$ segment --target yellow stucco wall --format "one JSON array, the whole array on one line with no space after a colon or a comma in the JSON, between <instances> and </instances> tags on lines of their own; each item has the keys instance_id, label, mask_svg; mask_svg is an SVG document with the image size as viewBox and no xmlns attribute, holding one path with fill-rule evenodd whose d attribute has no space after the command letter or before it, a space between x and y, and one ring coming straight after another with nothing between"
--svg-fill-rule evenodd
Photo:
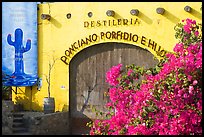
<instances>
[{"instance_id":1,"label":"yellow stucco wall","mask_svg":"<svg viewBox=\"0 0 204 137\"><path fill-rule=\"evenodd\" d=\"M189 18L201 22L202 20L202 14L200 9L202 4L201 2L126 2L55 2L53 3L39 4L38 17L38 71L39 77L43 79L43 83L40 91L37 90L37 86L29 87L19 87L16 95L13 91L12 97L14 102L23 103L24 109L31 110L42 111L43 107L43 98L47 96L47 84L44 76L48 74L48 67L49 61L52 61L52 57L58 58L54 66L51 77L51 96L55 98L55 111L67 111L69 103L69 65L70 59L83 49L92 45L105 42L122 42L132 44L147 49L159 59L161 58L156 52L160 46L160 51L171 51L177 41L174 36L175 32L174 27L177 23L184 19ZM51 20L41 20L41 14L51 14ZM115 11L115 17L109 17L105 14L107 10L111 10ZM162 15L156 13L156 9L160 7L165 8L165 13ZM130 14L131 9L139 9L139 14L137 17ZM148 47L149 41L157 44L155 52L150 45L150 47ZM192 12L188 13L183 8L188 5L192 8ZM120 35L129 35L128 39L124 38L120 39ZM88 12L92 12L93 16L88 18ZM92 40L92 42L86 43L86 38ZM67 16L70 12L72 18L68 19ZM68 53L72 50L72 54ZM132 39L129 39L131 34ZM110 35L113 39L109 38ZM80 43L80 48L78 44L78 43Z\"/></svg>"}]
</instances>

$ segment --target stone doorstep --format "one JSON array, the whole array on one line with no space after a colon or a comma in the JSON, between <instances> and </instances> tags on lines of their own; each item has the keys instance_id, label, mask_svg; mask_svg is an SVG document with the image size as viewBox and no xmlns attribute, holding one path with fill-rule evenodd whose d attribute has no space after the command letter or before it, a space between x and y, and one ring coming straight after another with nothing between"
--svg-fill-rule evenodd
<instances>
[{"instance_id":1,"label":"stone doorstep","mask_svg":"<svg viewBox=\"0 0 204 137\"><path fill-rule=\"evenodd\" d=\"M26 112L13 112L14 116L13 114L13 127L15 128L15 124L14 123L16 123L17 129L12 130L14 131L12 134L13 135L35 135L39 134L36 132L40 132L38 133L42 134L40 130L39 131L34 131L34 133L32 127L25 127L26 126L25 123L22 122L28 122L27 119L28 121L28 119L32 121L33 120L37 120L38 122L38 116L41 119L45 119L43 118L48 116L50 119L50 116L55 115L57 114L55 113L45 114L42 112L32 112L26 111L28 112L24 111ZM24 130L24 127L25 129L25 131L18 131L16 132L13 130L18 130L18 127L19 129L20 130L20 123L23 123L24 124L21 129ZM39 127L37 125L36 125L36 127ZM37 130L39 129L36 128L36 129ZM23 120L25 119L26 121ZM23 117L22 115L23 113ZM27 123L29 124L31 123ZM26 125L28 126L30 125ZM19 124L19 127L18 126Z\"/></svg>"},{"instance_id":2,"label":"stone doorstep","mask_svg":"<svg viewBox=\"0 0 204 137\"><path fill-rule=\"evenodd\" d=\"M21 117L15 117L14 119L13 117L13 122L20 122L18 123L23 122L23 118Z\"/></svg>"},{"instance_id":3,"label":"stone doorstep","mask_svg":"<svg viewBox=\"0 0 204 137\"><path fill-rule=\"evenodd\" d=\"M11 135L33 135L29 132L24 132L22 133L14 133Z\"/></svg>"},{"instance_id":4,"label":"stone doorstep","mask_svg":"<svg viewBox=\"0 0 204 137\"><path fill-rule=\"evenodd\" d=\"M24 116L23 118L24 114L23 113L15 112L13 114L13 122L12 129L13 135L27 135L31 134L29 133L27 128L25 127L23 126L25 126L24 123Z\"/></svg>"},{"instance_id":5,"label":"stone doorstep","mask_svg":"<svg viewBox=\"0 0 204 137\"><path fill-rule=\"evenodd\" d=\"M13 126L11 126L15 128L16 127L20 127L24 126L24 123L20 122L13 122Z\"/></svg>"},{"instance_id":6,"label":"stone doorstep","mask_svg":"<svg viewBox=\"0 0 204 137\"><path fill-rule=\"evenodd\" d=\"M21 133L24 132L22 133L26 132L27 129L23 127L13 127L12 129L13 133Z\"/></svg>"},{"instance_id":7,"label":"stone doorstep","mask_svg":"<svg viewBox=\"0 0 204 137\"><path fill-rule=\"evenodd\" d=\"M16 117L23 117L25 115L22 113L13 113L13 116Z\"/></svg>"}]
</instances>

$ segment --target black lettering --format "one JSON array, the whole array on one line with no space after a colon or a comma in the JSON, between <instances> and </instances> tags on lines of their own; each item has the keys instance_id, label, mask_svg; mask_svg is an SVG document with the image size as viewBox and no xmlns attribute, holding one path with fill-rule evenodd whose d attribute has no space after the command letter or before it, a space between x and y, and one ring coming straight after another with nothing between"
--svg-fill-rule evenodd
<instances>
[{"instance_id":1,"label":"black lettering","mask_svg":"<svg viewBox=\"0 0 204 137\"><path fill-rule=\"evenodd\" d=\"M73 49L74 48L77 49L79 48L75 46L76 42L75 42L71 45Z\"/></svg>"},{"instance_id":2,"label":"black lettering","mask_svg":"<svg viewBox=\"0 0 204 137\"><path fill-rule=\"evenodd\" d=\"M117 40L120 35L120 39L122 39L122 33L123 32L119 31L117 33Z\"/></svg>"},{"instance_id":3,"label":"black lettering","mask_svg":"<svg viewBox=\"0 0 204 137\"><path fill-rule=\"evenodd\" d=\"M160 45L159 48L157 51L160 51L161 47Z\"/></svg>"},{"instance_id":4,"label":"black lettering","mask_svg":"<svg viewBox=\"0 0 204 137\"><path fill-rule=\"evenodd\" d=\"M131 41L132 36L132 32L131 34L130 32L129 41Z\"/></svg>"},{"instance_id":5,"label":"black lettering","mask_svg":"<svg viewBox=\"0 0 204 137\"><path fill-rule=\"evenodd\" d=\"M91 21L91 27L94 27L95 26L95 22L93 21Z\"/></svg>"},{"instance_id":6,"label":"black lettering","mask_svg":"<svg viewBox=\"0 0 204 137\"><path fill-rule=\"evenodd\" d=\"M124 32L124 37L123 38L124 40L128 40L129 36L130 35L126 32Z\"/></svg>"},{"instance_id":7,"label":"black lettering","mask_svg":"<svg viewBox=\"0 0 204 137\"><path fill-rule=\"evenodd\" d=\"M107 21L105 20L103 20L103 25L106 26Z\"/></svg>"},{"instance_id":8,"label":"black lettering","mask_svg":"<svg viewBox=\"0 0 204 137\"><path fill-rule=\"evenodd\" d=\"M157 43L154 44L156 45L152 45L152 48L155 52L157 45Z\"/></svg>"},{"instance_id":9,"label":"black lettering","mask_svg":"<svg viewBox=\"0 0 204 137\"><path fill-rule=\"evenodd\" d=\"M111 34L108 30L108 32L106 32L106 38L110 39L111 38ZM108 35L109 33L109 37Z\"/></svg>"},{"instance_id":10,"label":"black lettering","mask_svg":"<svg viewBox=\"0 0 204 137\"><path fill-rule=\"evenodd\" d=\"M114 24L115 20L113 20L113 26L116 26L118 24Z\"/></svg>"},{"instance_id":11,"label":"black lettering","mask_svg":"<svg viewBox=\"0 0 204 137\"><path fill-rule=\"evenodd\" d=\"M112 39L117 39L116 34L117 36L116 32L112 31Z\"/></svg>"},{"instance_id":12,"label":"black lettering","mask_svg":"<svg viewBox=\"0 0 204 137\"><path fill-rule=\"evenodd\" d=\"M61 62L62 60L67 66L68 64L68 60L67 62L68 58L66 56L62 56L61 58Z\"/></svg>"},{"instance_id":13,"label":"black lettering","mask_svg":"<svg viewBox=\"0 0 204 137\"><path fill-rule=\"evenodd\" d=\"M87 44L82 38L81 40L81 46L84 46L82 45Z\"/></svg>"},{"instance_id":14,"label":"black lettering","mask_svg":"<svg viewBox=\"0 0 204 137\"><path fill-rule=\"evenodd\" d=\"M132 38L133 42L137 42L138 40L138 36L136 34L132 36ZM135 38L136 38L136 39L135 40Z\"/></svg>"},{"instance_id":15,"label":"black lettering","mask_svg":"<svg viewBox=\"0 0 204 137\"><path fill-rule=\"evenodd\" d=\"M80 42L78 39L78 47L81 47Z\"/></svg>"},{"instance_id":16,"label":"black lettering","mask_svg":"<svg viewBox=\"0 0 204 137\"><path fill-rule=\"evenodd\" d=\"M104 37L104 32L101 32L101 39L105 38Z\"/></svg>"},{"instance_id":17,"label":"black lettering","mask_svg":"<svg viewBox=\"0 0 204 137\"><path fill-rule=\"evenodd\" d=\"M150 45L155 52L157 44L157 42L156 44L153 40L152 43L150 38L149 40L148 47L150 47Z\"/></svg>"},{"instance_id":18,"label":"black lettering","mask_svg":"<svg viewBox=\"0 0 204 137\"><path fill-rule=\"evenodd\" d=\"M134 24L138 23L139 25L139 23L138 19L136 19Z\"/></svg>"},{"instance_id":19,"label":"black lettering","mask_svg":"<svg viewBox=\"0 0 204 137\"><path fill-rule=\"evenodd\" d=\"M92 40L95 41L97 40L97 34L93 34L92 36Z\"/></svg>"},{"instance_id":20,"label":"black lettering","mask_svg":"<svg viewBox=\"0 0 204 137\"><path fill-rule=\"evenodd\" d=\"M141 44L145 45L146 39L146 37L142 36L141 43Z\"/></svg>"},{"instance_id":21,"label":"black lettering","mask_svg":"<svg viewBox=\"0 0 204 137\"><path fill-rule=\"evenodd\" d=\"M108 26L112 26L110 24L111 20L108 20Z\"/></svg>"},{"instance_id":22,"label":"black lettering","mask_svg":"<svg viewBox=\"0 0 204 137\"><path fill-rule=\"evenodd\" d=\"M121 25L122 19L118 19L118 25Z\"/></svg>"},{"instance_id":23,"label":"black lettering","mask_svg":"<svg viewBox=\"0 0 204 137\"><path fill-rule=\"evenodd\" d=\"M86 29L89 25L89 22L87 21L84 22L84 26Z\"/></svg>"},{"instance_id":24,"label":"black lettering","mask_svg":"<svg viewBox=\"0 0 204 137\"><path fill-rule=\"evenodd\" d=\"M101 26L101 24L100 20L98 20L96 25L97 27Z\"/></svg>"},{"instance_id":25,"label":"black lettering","mask_svg":"<svg viewBox=\"0 0 204 137\"><path fill-rule=\"evenodd\" d=\"M162 57L164 57L165 56L167 52L165 50L161 50L160 55Z\"/></svg>"},{"instance_id":26,"label":"black lettering","mask_svg":"<svg viewBox=\"0 0 204 137\"><path fill-rule=\"evenodd\" d=\"M72 51L76 51L75 50L72 45L72 48L69 48L69 55L73 54L72 53Z\"/></svg>"},{"instance_id":27,"label":"black lettering","mask_svg":"<svg viewBox=\"0 0 204 137\"><path fill-rule=\"evenodd\" d=\"M132 17L130 23L132 26Z\"/></svg>"},{"instance_id":28,"label":"black lettering","mask_svg":"<svg viewBox=\"0 0 204 137\"><path fill-rule=\"evenodd\" d=\"M65 53L66 57L67 55L69 58L72 53L72 49L74 52L74 49L73 48L69 48L69 50L66 50Z\"/></svg>"},{"instance_id":29,"label":"black lettering","mask_svg":"<svg viewBox=\"0 0 204 137\"><path fill-rule=\"evenodd\" d=\"M65 55L70 57L70 53L69 50L65 50Z\"/></svg>"},{"instance_id":30,"label":"black lettering","mask_svg":"<svg viewBox=\"0 0 204 137\"><path fill-rule=\"evenodd\" d=\"M87 37L86 40L86 44L88 44L88 40L90 42L92 42L92 38L90 34L88 39Z\"/></svg>"},{"instance_id":31,"label":"black lettering","mask_svg":"<svg viewBox=\"0 0 204 137\"><path fill-rule=\"evenodd\" d=\"M159 48L156 52L157 55L160 56L160 52L161 46L159 46Z\"/></svg>"},{"instance_id":32,"label":"black lettering","mask_svg":"<svg viewBox=\"0 0 204 137\"><path fill-rule=\"evenodd\" d=\"M123 19L123 25L128 25L128 19Z\"/></svg>"}]
</instances>

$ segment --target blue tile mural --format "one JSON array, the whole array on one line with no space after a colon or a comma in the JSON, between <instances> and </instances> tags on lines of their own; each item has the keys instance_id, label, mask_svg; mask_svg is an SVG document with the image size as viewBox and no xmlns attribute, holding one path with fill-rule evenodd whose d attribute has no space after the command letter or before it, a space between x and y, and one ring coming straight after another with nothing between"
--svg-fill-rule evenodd
<instances>
[{"instance_id":1,"label":"blue tile mural","mask_svg":"<svg viewBox=\"0 0 204 137\"><path fill-rule=\"evenodd\" d=\"M2 80L3 85L10 86L31 86L36 84L38 76L38 64L37 55L38 55L37 46L37 2L2 2Z\"/></svg>"}]
</instances>

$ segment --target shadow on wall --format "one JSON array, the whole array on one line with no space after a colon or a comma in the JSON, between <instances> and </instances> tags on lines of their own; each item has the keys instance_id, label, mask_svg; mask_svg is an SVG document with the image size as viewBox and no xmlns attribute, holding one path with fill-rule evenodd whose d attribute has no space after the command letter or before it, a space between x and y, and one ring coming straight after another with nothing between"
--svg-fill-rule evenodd
<instances>
[{"instance_id":1,"label":"shadow on wall","mask_svg":"<svg viewBox=\"0 0 204 137\"><path fill-rule=\"evenodd\" d=\"M201 20L202 20L202 16L201 12L198 11L194 9L192 9L191 14L195 17Z\"/></svg>"},{"instance_id":2,"label":"shadow on wall","mask_svg":"<svg viewBox=\"0 0 204 137\"><path fill-rule=\"evenodd\" d=\"M180 21L180 19L168 11L167 10L164 12L164 16L173 23L176 24Z\"/></svg>"},{"instance_id":3,"label":"shadow on wall","mask_svg":"<svg viewBox=\"0 0 204 137\"><path fill-rule=\"evenodd\" d=\"M145 22L150 25L153 23L152 19L151 19L146 15L144 13L140 12L138 16L139 18Z\"/></svg>"},{"instance_id":4,"label":"shadow on wall","mask_svg":"<svg viewBox=\"0 0 204 137\"><path fill-rule=\"evenodd\" d=\"M33 102L33 95L35 95L37 91L38 90L34 90L32 89L37 87L35 86L31 87L25 87L25 92L20 88L22 87L16 87L14 95L16 92L17 96L15 98L15 104L14 111L33 111L35 110L33 109L38 110L42 111L42 107L38 105L40 104L37 102Z\"/></svg>"},{"instance_id":5,"label":"shadow on wall","mask_svg":"<svg viewBox=\"0 0 204 137\"><path fill-rule=\"evenodd\" d=\"M54 26L58 28L61 28L62 26L60 22L54 18L51 17L51 20Z\"/></svg>"}]
</instances>

